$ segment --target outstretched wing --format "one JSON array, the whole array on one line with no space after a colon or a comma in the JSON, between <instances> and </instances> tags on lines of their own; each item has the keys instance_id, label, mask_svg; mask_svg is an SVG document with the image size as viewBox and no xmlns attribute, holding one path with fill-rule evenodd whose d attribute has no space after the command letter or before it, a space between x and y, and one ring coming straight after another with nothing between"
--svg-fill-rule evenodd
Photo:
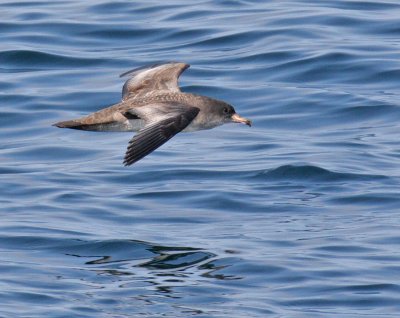
<instances>
[{"instance_id":1,"label":"outstretched wing","mask_svg":"<svg viewBox=\"0 0 400 318\"><path fill-rule=\"evenodd\" d=\"M162 145L178 133L187 127L199 112L199 109L195 107L189 107L184 105L176 104L171 105L165 104L164 107L170 107L170 116L161 118L160 120L150 123L140 130L130 141L125 155L124 162L125 166L131 165L149 154Z\"/></svg>"},{"instance_id":2,"label":"outstretched wing","mask_svg":"<svg viewBox=\"0 0 400 318\"><path fill-rule=\"evenodd\" d=\"M156 64L135 69L121 74L120 77L130 76L131 78L124 83L122 94L122 100L135 96L143 95L150 91L159 90L167 90L175 92L180 92L180 89L178 85L178 79L182 72L187 69L190 65L178 62L170 62L162 64Z\"/></svg>"}]
</instances>

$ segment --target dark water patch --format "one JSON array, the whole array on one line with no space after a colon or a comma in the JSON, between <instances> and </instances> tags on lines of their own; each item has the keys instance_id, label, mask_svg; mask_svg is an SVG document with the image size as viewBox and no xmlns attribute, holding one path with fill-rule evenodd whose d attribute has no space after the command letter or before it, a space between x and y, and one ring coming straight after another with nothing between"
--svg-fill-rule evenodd
<instances>
[{"instance_id":1,"label":"dark water patch","mask_svg":"<svg viewBox=\"0 0 400 318\"><path fill-rule=\"evenodd\" d=\"M24 234L24 236L19 236L18 239L21 238L22 240L26 237L30 236L34 237L45 238L41 235L47 235L47 238L54 239L58 242L57 239L59 237L77 237L81 238L91 236L86 233L72 230L52 228L47 227L46 224L39 224L41 225L27 226L20 225L8 226L4 226L5 232L10 233L15 233ZM18 247L11 245L11 248L14 249L14 248L18 249ZM4 238L7 239L4 235L0 240ZM6 244L2 247L6 248Z\"/></svg>"},{"instance_id":2,"label":"dark water patch","mask_svg":"<svg viewBox=\"0 0 400 318\"><path fill-rule=\"evenodd\" d=\"M105 39L109 41L126 40L131 40L136 42L145 43L151 42L156 40L163 36L165 32L161 29L156 30L152 29L130 29L114 28L112 29L100 30L96 30L85 32L83 32L79 35L82 36L92 38L100 38Z\"/></svg>"},{"instance_id":3,"label":"dark water patch","mask_svg":"<svg viewBox=\"0 0 400 318\"><path fill-rule=\"evenodd\" d=\"M69 36L74 36L76 41L76 36L80 34L85 30L87 32L95 30L98 28L98 25L91 23L86 23L85 21L79 22L70 22L60 21L56 19L54 20L48 18L44 21L40 21L31 23L30 21L16 22L4 22L0 23L0 27L9 32L7 34L8 38L12 39L16 36L25 36L29 35L36 36L40 36L51 35L55 37L59 43L66 43L63 41L67 41Z\"/></svg>"},{"instance_id":4,"label":"dark water patch","mask_svg":"<svg viewBox=\"0 0 400 318\"><path fill-rule=\"evenodd\" d=\"M137 184L150 182L155 183L159 181L166 182L164 181L171 182L175 180L186 181L195 179L199 181L205 180L230 179L237 179L240 175L244 176L248 176L248 172L217 170L193 169L184 169L164 170L159 169L151 171L131 173L127 174L125 172L118 174L115 173L107 175L102 175L103 178L109 182L121 183L121 181L127 184ZM180 190L171 190L179 193Z\"/></svg>"},{"instance_id":5,"label":"dark water patch","mask_svg":"<svg viewBox=\"0 0 400 318\"><path fill-rule=\"evenodd\" d=\"M371 238L372 243L382 245L387 245L385 244L394 245L400 245L400 236L389 236L382 238L379 237L375 238Z\"/></svg>"},{"instance_id":6,"label":"dark water patch","mask_svg":"<svg viewBox=\"0 0 400 318\"><path fill-rule=\"evenodd\" d=\"M205 16L209 16L213 14L213 11L204 9L200 9L198 10L192 11L174 12L168 15L164 20L165 21L169 21L173 22L178 21L183 21L188 20L193 22L198 21L203 21ZM214 30L213 28L210 30Z\"/></svg>"},{"instance_id":7,"label":"dark water patch","mask_svg":"<svg viewBox=\"0 0 400 318\"><path fill-rule=\"evenodd\" d=\"M350 205L358 205L362 204L366 206L379 206L383 204L391 204L395 206L400 203L399 193L394 192L394 193L379 193L374 192L376 193L361 194L345 196L338 197L330 199L335 203Z\"/></svg>"},{"instance_id":8,"label":"dark water patch","mask_svg":"<svg viewBox=\"0 0 400 318\"><path fill-rule=\"evenodd\" d=\"M253 143L251 144L229 145L229 150L232 151L238 150L239 148L242 150L247 151L250 153L254 153L261 152L270 151L274 149L279 149L281 146L279 144L269 143Z\"/></svg>"},{"instance_id":9,"label":"dark water patch","mask_svg":"<svg viewBox=\"0 0 400 318\"><path fill-rule=\"evenodd\" d=\"M20 113L22 112L6 112L8 113L1 112L0 115L0 123L2 126L3 127L15 127L16 122L17 123L21 123L21 114L23 118L24 116ZM4 145L0 146L0 147L4 149Z\"/></svg>"},{"instance_id":10,"label":"dark water patch","mask_svg":"<svg viewBox=\"0 0 400 318\"><path fill-rule=\"evenodd\" d=\"M300 82L302 83L307 82L314 82L337 83L338 80L342 82L344 81L347 83L364 82L364 78L371 74L373 66L367 62L363 63L353 63L357 56L341 52L330 52L328 53L316 54L312 56L301 57L276 65L268 67L265 71L271 74L271 80L280 80Z\"/></svg>"},{"instance_id":11,"label":"dark water patch","mask_svg":"<svg viewBox=\"0 0 400 318\"><path fill-rule=\"evenodd\" d=\"M354 142L348 142L341 141L337 142L325 142L323 143L317 142L313 144L323 147L335 148L339 148L341 149L345 147L349 149L363 149L367 150L370 149L374 149L374 146L371 145L366 143Z\"/></svg>"},{"instance_id":12,"label":"dark water patch","mask_svg":"<svg viewBox=\"0 0 400 318\"><path fill-rule=\"evenodd\" d=\"M55 304L63 302L61 301L63 300L52 295L47 295L42 293L40 294L36 293L24 292L4 292L0 294L0 296L4 302L16 302L31 303L36 304L39 302L43 305L47 305L47 306Z\"/></svg>"},{"instance_id":13,"label":"dark water patch","mask_svg":"<svg viewBox=\"0 0 400 318\"><path fill-rule=\"evenodd\" d=\"M7 182L9 183L4 182L4 185L0 187L2 190L3 194L9 196L3 200L3 204L8 204L12 203L19 198L34 199L38 197L45 197L51 194L57 192L49 186L43 185L32 188L28 185L21 185L17 183L11 182ZM21 209L27 213L30 211L39 211L43 210L43 205L40 209L36 209L32 204L30 207ZM13 209L7 210L10 214L13 210Z\"/></svg>"},{"instance_id":14,"label":"dark water patch","mask_svg":"<svg viewBox=\"0 0 400 318\"><path fill-rule=\"evenodd\" d=\"M159 19L161 19L167 16L169 12L174 11L178 11L183 7L182 3L178 1L175 5L175 3L154 3L156 4L146 2L142 3L138 6L131 7L131 9L127 11L128 13L136 15L145 17L149 15L154 17L154 13L156 13L155 16Z\"/></svg>"},{"instance_id":15,"label":"dark water patch","mask_svg":"<svg viewBox=\"0 0 400 318\"><path fill-rule=\"evenodd\" d=\"M399 36L400 32L400 28L396 22L395 20L392 21L384 23L382 27L377 29L380 31L376 33L386 36L390 35L395 38L395 37Z\"/></svg>"},{"instance_id":16,"label":"dark water patch","mask_svg":"<svg viewBox=\"0 0 400 318\"><path fill-rule=\"evenodd\" d=\"M314 32L312 27L308 27L306 26L302 28L294 27L289 27L279 26L267 31L266 35L270 38L276 38L278 41L283 43L290 40L302 38L308 40L312 39L319 40L327 38L321 33ZM282 46L278 46L279 49Z\"/></svg>"},{"instance_id":17,"label":"dark water patch","mask_svg":"<svg viewBox=\"0 0 400 318\"><path fill-rule=\"evenodd\" d=\"M28 44L30 43L34 45L43 44L47 45L48 46L50 42L53 46L57 46L57 43L61 42L65 44L65 40L60 41L60 39L55 36L46 34L32 35L28 34L25 34L21 35L15 35L9 38L16 42L22 41ZM8 69L8 72L12 71L13 72L17 71L15 69L15 71Z\"/></svg>"},{"instance_id":18,"label":"dark water patch","mask_svg":"<svg viewBox=\"0 0 400 318\"><path fill-rule=\"evenodd\" d=\"M177 29L172 32L167 33L169 34L164 34L163 38L164 40L177 41L180 43L184 42L182 41L187 41L190 43L196 43L200 40L205 38L206 37L211 37L212 31L213 30L205 29L193 29L185 30Z\"/></svg>"},{"instance_id":19,"label":"dark water patch","mask_svg":"<svg viewBox=\"0 0 400 318\"><path fill-rule=\"evenodd\" d=\"M346 286L334 287L330 290L337 292L351 292L359 294L379 294L386 291L400 292L400 286L396 284L385 283L383 284L376 283L374 284L368 284L356 285Z\"/></svg>"},{"instance_id":20,"label":"dark water patch","mask_svg":"<svg viewBox=\"0 0 400 318\"><path fill-rule=\"evenodd\" d=\"M231 267L241 262L240 258L229 257L225 257L227 258L215 259L210 261L203 264L199 266L199 268L206 271L202 276L209 278L212 278L220 280L237 280L241 279L237 272L234 273L235 269Z\"/></svg>"},{"instance_id":21,"label":"dark water patch","mask_svg":"<svg viewBox=\"0 0 400 318\"><path fill-rule=\"evenodd\" d=\"M5 82L1 81L0 84L0 89L5 90L11 90L9 89L13 88L13 84L8 82ZM3 73L3 70L0 69L0 73Z\"/></svg>"},{"instance_id":22,"label":"dark water patch","mask_svg":"<svg viewBox=\"0 0 400 318\"><path fill-rule=\"evenodd\" d=\"M348 173L343 173L335 172L315 166L301 166L285 165L275 169L267 171L260 172L255 175L256 179L260 179L285 180L300 180L309 181L330 182L353 181L361 181L376 180L385 179L385 176L375 175L367 175Z\"/></svg>"},{"instance_id":23,"label":"dark water patch","mask_svg":"<svg viewBox=\"0 0 400 318\"><path fill-rule=\"evenodd\" d=\"M246 286L251 286L257 288L264 284L267 284L272 287L276 284L280 285L290 282L292 284L301 283L305 278L295 273L287 267L283 266L278 266L265 262L256 263L251 261L237 258L225 258L221 259L218 259L201 266L202 269L211 269L204 274L208 277L216 278L221 281L227 281L237 288L242 288ZM264 283L255 278L260 275L265 278Z\"/></svg>"},{"instance_id":24,"label":"dark water patch","mask_svg":"<svg viewBox=\"0 0 400 318\"><path fill-rule=\"evenodd\" d=\"M49 17L51 15L39 12L29 12L31 13L26 13L20 14L16 16L16 19L20 21L31 21L29 22L36 20L38 21L43 20Z\"/></svg>"},{"instance_id":25,"label":"dark water patch","mask_svg":"<svg viewBox=\"0 0 400 318\"><path fill-rule=\"evenodd\" d=\"M230 213L237 212L242 213L259 211L260 212L265 212L276 211L273 207L268 205L264 200L258 201L254 201L251 199L251 195L247 194L242 191L224 191L216 192L210 191L202 198L195 198L189 201L196 207L205 209L209 210L224 211L229 211ZM248 199L244 199L245 196Z\"/></svg>"},{"instance_id":26,"label":"dark water patch","mask_svg":"<svg viewBox=\"0 0 400 318\"><path fill-rule=\"evenodd\" d=\"M21 107L21 106L30 105L37 101L35 97L35 96L25 94L22 90L19 94L11 93L12 94L2 95L1 102L4 103L10 107L8 107L8 112L4 112L4 114L9 114L12 112L18 112ZM14 106L18 104L18 107Z\"/></svg>"},{"instance_id":27,"label":"dark water patch","mask_svg":"<svg viewBox=\"0 0 400 318\"><path fill-rule=\"evenodd\" d=\"M101 65L105 60L100 59L80 58L69 56L57 54L53 54L44 52L27 50L12 50L0 52L0 63L3 63L9 67L21 69L22 68L31 68L35 69L50 68L55 68L62 69L66 67L93 66L97 65Z\"/></svg>"},{"instance_id":28,"label":"dark water patch","mask_svg":"<svg viewBox=\"0 0 400 318\"><path fill-rule=\"evenodd\" d=\"M363 254L364 253L373 253L377 252L377 249L370 248L357 246L356 245L350 246L352 245L325 245L327 246L322 246L314 249L317 251L320 251L332 253L335 253L336 257L339 257L340 254L347 253Z\"/></svg>"},{"instance_id":29,"label":"dark water patch","mask_svg":"<svg viewBox=\"0 0 400 318\"><path fill-rule=\"evenodd\" d=\"M175 254L165 256L160 259L156 259L142 264L139 266L145 267L151 269L166 270L175 269L181 269L189 267L209 259L210 258L215 256L214 254L205 252L188 252L186 253L173 253Z\"/></svg>"},{"instance_id":30,"label":"dark water patch","mask_svg":"<svg viewBox=\"0 0 400 318\"><path fill-rule=\"evenodd\" d=\"M375 121L379 119L393 119L395 120L398 116L400 119L400 107L397 106L381 104L382 105L377 105L367 106L363 105L348 107L330 112L325 116L331 120L337 122L348 122L365 121L370 119ZM384 121L387 122L387 120Z\"/></svg>"},{"instance_id":31,"label":"dark water patch","mask_svg":"<svg viewBox=\"0 0 400 318\"><path fill-rule=\"evenodd\" d=\"M33 250L46 249L61 245L67 241L62 238L53 238L41 236L12 236L2 235L0 238L0 245L2 249L25 250Z\"/></svg>"},{"instance_id":32,"label":"dark water patch","mask_svg":"<svg viewBox=\"0 0 400 318\"><path fill-rule=\"evenodd\" d=\"M122 198L135 201L139 200L154 201L167 205L179 202L182 205L192 206L188 211L189 215L193 209L202 209L206 210L238 212L255 211L266 212L270 210L274 211L276 209L267 207L264 201L258 202L259 201L254 202L249 197L250 195L242 191L236 191L232 189L220 190L222 189L196 190L192 189L186 185L186 189L176 191L160 188L148 191L134 190L133 193L127 193L121 196ZM178 223L187 223L187 220L183 220ZM195 223L200 221L193 220L194 224ZM158 186L155 182L154 187ZM172 218L170 216L166 218Z\"/></svg>"},{"instance_id":33,"label":"dark water patch","mask_svg":"<svg viewBox=\"0 0 400 318\"><path fill-rule=\"evenodd\" d=\"M230 8L241 8L246 9L247 5L249 4L248 1L238 0L240 1L230 0L223 0L218 3L219 6L225 8L223 7Z\"/></svg>"},{"instance_id":34,"label":"dark water patch","mask_svg":"<svg viewBox=\"0 0 400 318\"><path fill-rule=\"evenodd\" d=\"M19 1L17 2L4 2L1 4L0 5L2 7L25 7L29 8L34 7L48 7L60 5L60 3L56 3L52 1Z\"/></svg>"},{"instance_id":35,"label":"dark water patch","mask_svg":"<svg viewBox=\"0 0 400 318\"><path fill-rule=\"evenodd\" d=\"M119 1L115 2L115 1L112 2L108 1L98 4L91 4L85 9L89 12L87 13L96 14L108 14L119 13L123 12L132 8L132 3L127 3Z\"/></svg>"},{"instance_id":36,"label":"dark water patch","mask_svg":"<svg viewBox=\"0 0 400 318\"><path fill-rule=\"evenodd\" d=\"M320 13L317 11L307 11L300 15L296 15L285 17L279 19L275 19L273 23L274 26L285 26L290 25L294 26L304 24L307 26L334 26L338 29L355 26L360 26L360 24L367 25L372 21L368 21L365 17L361 17L354 15L332 15L324 13ZM313 28L313 29L315 33L315 29Z\"/></svg>"},{"instance_id":37,"label":"dark water patch","mask_svg":"<svg viewBox=\"0 0 400 318\"><path fill-rule=\"evenodd\" d=\"M139 199L152 199L156 198L160 200L167 201L174 201L178 198L183 196L184 195L185 196L185 200L189 200L192 198L198 198L202 197L208 193L204 192L192 191L188 189L184 189L186 190L162 190L146 192L131 194L127 197Z\"/></svg>"},{"instance_id":38,"label":"dark water patch","mask_svg":"<svg viewBox=\"0 0 400 318\"><path fill-rule=\"evenodd\" d=\"M54 250L58 252L62 251L62 253L72 256L85 259L95 258L95 260L86 261L85 264L101 264L125 261L150 257L152 253L150 250L153 246L144 242L128 240L115 240L111 241L85 242L73 243L72 245L60 246L53 248Z\"/></svg>"},{"instance_id":39,"label":"dark water patch","mask_svg":"<svg viewBox=\"0 0 400 318\"><path fill-rule=\"evenodd\" d=\"M329 26L332 26L340 28L349 28L360 27L363 29L373 28L376 20L369 18L365 16L350 15L348 16L342 15L344 16L340 16L334 15L336 16L321 16L319 20L321 24Z\"/></svg>"},{"instance_id":40,"label":"dark water patch","mask_svg":"<svg viewBox=\"0 0 400 318\"><path fill-rule=\"evenodd\" d=\"M320 2L318 5L321 7L325 7L341 9L345 10L366 11L379 11L392 10L399 9L399 4L389 1L381 1L377 2L373 1L365 1L361 2L348 0L349 1L337 2L332 1Z\"/></svg>"},{"instance_id":41,"label":"dark water patch","mask_svg":"<svg viewBox=\"0 0 400 318\"><path fill-rule=\"evenodd\" d=\"M131 240L86 241L79 239L65 239L46 237L21 236L13 237L2 236L0 239L0 247L3 249L24 250L34 252L47 253L52 252L51 258L66 256L81 259L82 264L91 265L104 265L131 261L140 260L136 265L143 268L162 270L179 269L181 270L203 262L211 258L217 256L215 254L190 247L176 247L159 245L141 241Z\"/></svg>"},{"instance_id":42,"label":"dark water patch","mask_svg":"<svg viewBox=\"0 0 400 318\"><path fill-rule=\"evenodd\" d=\"M249 62L254 67L254 63L260 63L260 67L265 67L265 63L273 63L287 61L291 61L297 58L299 58L299 54L303 54L299 51L293 50L294 51L280 50L275 51L261 52L257 52L249 51L246 55L239 57L235 57L234 60L236 62L240 62L244 64ZM249 72L254 72L254 70L250 70Z\"/></svg>"},{"instance_id":43,"label":"dark water patch","mask_svg":"<svg viewBox=\"0 0 400 318\"><path fill-rule=\"evenodd\" d=\"M263 38L264 36L263 32L245 31L240 32L236 32L232 34L220 33L214 34L211 38L203 40L199 40L190 45L194 45L204 47L209 47L215 45L215 43L219 43L221 45L234 45L239 44L243 45L249 42L252 42L258 38Z\"/></svg>"},{"instance_id":44,"label":"dark water patch","mask_svg":"<svg viewBox=\"0 0 400 318\"><path fill-rule=\"evenodd\" d=\"M369 83L387 83L388 85L392 85L400 79L400 70L396 69L388 69L390 70L386 70L378 71L368 76L366 76L365 81ZM400 35L400 31L399 29L399 33Z\"/></svg>"},{"instance_id":45,"label":"dark water patch","mask_svg":"<svg viewBox=\"0 0 400 318\"><path fill-rule=\"evenodd\" d=\"M39 162L54 161L55 158L59 161L72 160L80 160L93 156L93 154L86 151L86 149L80 149L76 147L57 146L53 147L41 147L39 152L38 150L26 144L25 146L20 148L17 151L16 149L9 153L8 156L13 158L22 162L41 161Z\"/></svg>"},{"instance_id":46,"label":"dark water patch","mask_svg":"<svg viewBox=\"0 0 400 318\"><path fill-rule=\"evenodd\" d=\"M350 308L365 308L365 309L378 307L381 306L396 306L396 298L383 297L370 295L368 296L357 295L353 295L353 297L350 297L335 299L320 297L313 297L309 299L295 299L288 301L282 301L278 303L285 306L302 307L325 308L339 307Z\"/></svg>"},{"instance_id":47,"label":"dark water patch","mask_svg":"<svg viewBox=\"0 0 400 318\"><path fill-rule=\"evenodd\" d=\"M0 167L0 174L3 175L13 175L18 174L31 173L32 171L32 169L28 167L22 167L18 166L20 167Z\"/></svg>"}]
</instances>

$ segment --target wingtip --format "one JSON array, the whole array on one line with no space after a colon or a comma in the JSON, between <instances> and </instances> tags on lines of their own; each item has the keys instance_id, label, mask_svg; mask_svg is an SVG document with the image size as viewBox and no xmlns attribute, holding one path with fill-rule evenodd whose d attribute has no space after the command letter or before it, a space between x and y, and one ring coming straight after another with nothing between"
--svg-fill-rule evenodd
<instances>
[{"instance_id":1,"label":"wingtip","mask_svg":"<svg viewBox=\"0 0 400 318\"><path fill-rule=\"evenodd\" d=\"M127 154L126 153L123 161L123 164L125 167L130 166L135 162L137 161L132 160L132 157L131 160Z\"/></svg>"},{"instance_id":2,"label":"wingtip","mask_svg":"<svg viewBox=\"0 0 400 318\"><path fill-rule=\"evenodd\" d=\"M137 73L141 71L153 69L160 66L170 64L183 64L183 70L185 70L190 67L190 64L184 63L185 62L171 61L163 61L159 62L142 66L137 68L132 69L123 73L119 75L120 78L128 76L135 76L136 74Z\"/></svg>"},{"instance_id":3,"label":"wingtip","mask_svg":"<svg viewBox=\"0 0 400 318\"><path fill-rule=\"evenodd\" d=\"M133 163L130 163L125 160L124 159L123 164L125 167L132 165L131 164Z\"/></svg>"}]
</instances>

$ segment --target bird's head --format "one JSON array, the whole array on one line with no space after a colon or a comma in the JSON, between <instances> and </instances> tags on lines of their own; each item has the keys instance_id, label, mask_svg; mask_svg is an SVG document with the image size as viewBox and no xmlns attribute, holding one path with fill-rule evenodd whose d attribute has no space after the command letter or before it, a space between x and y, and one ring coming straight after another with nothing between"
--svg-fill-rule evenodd
<instances>
[{"instance_id":1,"label":"bird's head","mask_svg":"<svg viewBox=\"0 0 400 318\"><path fill-rule=\"evenodd\" d=\"M251 126L252 124L251 120L248 119L240 116L235 110L233 106L226 103L222 103L218 106L220 114L224 119L226 123L227 122L242 123Z\"/></svg>"}]
</instances>

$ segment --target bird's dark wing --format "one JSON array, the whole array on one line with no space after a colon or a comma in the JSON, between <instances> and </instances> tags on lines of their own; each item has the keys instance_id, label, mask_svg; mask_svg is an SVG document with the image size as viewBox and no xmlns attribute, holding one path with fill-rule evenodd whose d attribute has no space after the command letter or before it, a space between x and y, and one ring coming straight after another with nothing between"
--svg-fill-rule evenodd
<instances>
[{"instance_id":1,"label":"bird's dark wing","mask_svg":"<svg viewBox=\"0 0 400 318\"><path fill-rule=\"evenodd\" d=\"M124 162L125 166L131 165L149 154L162 145L178 133L187 127L199 112L199 109L195 107L190 107L178 104L172 105L165 105L165 107L171 107L171 112L169 117L163 117L160 120L150 123L140 130L130 141L125 155Z\"/></svg>"},{"instance_id":2,"label":"bird's dark wing","mask_svg":"<svg viewBox=\"0 0 400 318\"><path fill-rule=\"evenodd\" d=\"M176 92L180 92L180 89L178 85L178 79L182 72L188 68L188 64L177 62L167 62L169 63L157 64L138 68L121 74L120 77L130 76L131 78L124 83L122 94L122 101L132 97L143 95L151 91L160 90L166 90Z\"/></svg>"}]
</instances>

